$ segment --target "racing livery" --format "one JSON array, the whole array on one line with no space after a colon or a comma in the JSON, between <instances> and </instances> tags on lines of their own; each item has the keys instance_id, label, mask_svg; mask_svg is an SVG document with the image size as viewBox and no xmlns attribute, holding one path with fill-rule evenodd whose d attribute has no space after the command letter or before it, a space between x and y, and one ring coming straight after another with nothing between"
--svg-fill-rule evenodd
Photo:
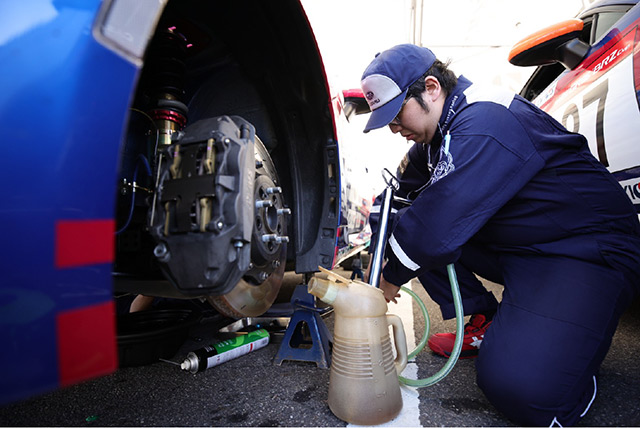
<instances>
[{"instance_id":1,"label":"racing livery","mask_svg":"<svg viewBox=\"0 0 640 428\"><path fill-rule=\"evenodd\" d=\"M549 113L571 131L583 134L587 138L591 151L613 173L640 214L640 154L636 139L640 132L640 8L635 1L608 1L597 2L580 14L578 18L546 29L529 38L531 43L522 52L517 44L511 54L511 62L517 65L541 65L523 89L520 94ZM584 54L580 53L576 64L561 66L562 58L544 53L541 47L545 43L560 50L573 41L586 44ZM545 39L541 36L554 34L567 27L568 38L557 40ZM559 75L545 89L544 86L549 74ZM575 22L579 24L578 30L569 35ZM528 58L522 60L528 53Z\"/></svg>"},{"instance_id":2,"label":"racing livery","mask_svg":"<svg viewBox=\"0 0 640 428\"><path fill-rule=\"evenodd\" d=\"M36 9L27 1L3 5L0 29L1 112L6 122L2 181L7 184L0 207L0 222L5 225L0 296L1 356L0 405L113 371L118 365L114 292L184 299L197 297L228 317L256 316L267 311L278 294L285 269L308 274L333 265L341 205L341 168L335 118L337 114L315 38L299 0L268 2L256 0L42 0Z\"/></svg>"}]
</instances>

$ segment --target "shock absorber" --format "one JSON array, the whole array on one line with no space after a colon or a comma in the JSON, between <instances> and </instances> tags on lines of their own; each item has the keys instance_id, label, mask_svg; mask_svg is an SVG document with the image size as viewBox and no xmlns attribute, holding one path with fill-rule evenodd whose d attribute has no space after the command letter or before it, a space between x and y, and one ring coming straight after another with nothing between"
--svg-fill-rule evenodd
<instances>
[{"instance_id":1,"label":"shock absorber","mask_svg":"<svg viewBox=\"0 0 640 428\"><path fill-rule=\"evenodd\" d=\"M146 112L153 122L156 132L155 139L151 140L148 146L148 157L155 160L154 164L156 171L155 188L159 183L162 159L158 155L163 147L170 146L173 133L183 129L187 122L188 108L185 103L185 92L186 58L188 45L186 37L177 31L176 26L161 26L150 45L147 55L148 59L141 80L143 86L142 91ZM151 216L151 224L155 216L157 194L154 194Z\"/></svg>"},{"instance_id":2,"label":"shock absorber","mask_svg":"<svg viewBox=\"0 0 640 428\"><path fill-rule=\"evenodd\" d=\"M142 80L145 86L144 92L148 105L147 112L154 122L158 133L153 155L162 147L171 144L171 137L173 133L183 129L187 121L188 108L185 103L185 82L186 66L185 62L188 45L186 37L177 31L176 27L171 26L158 31L147 53L148 63Z\"/></svg>"},{"instance_id":3,"label":"shock absorber","mask_svg":"<svg viewBox=\"0 0 640 428\"><path fill-rule=\"evenodd\" d=\"M159 160L158 155L160 149L171 144L172 134L183 129L187 122L188 109L185 103L185 90L186 60L188 44L186 37L177 31L175 26L162 25L152 41L146 54L146 63L140 79L140 86L133 111L143 115L133 115L128 132L129 137L122 156L121 169L119 212L118 216L121 220L118 233L124 232L134 220L135 205L145 205L140 198L135 197L136 189L142 189L148 194L153 192L155 205L155 189L158 183ZM139 166L145 166L145 174L137 174ZM139 120L144 117L143 127ZM154 169L157 176L152 176Z\"/></svg>"}]
</instances>

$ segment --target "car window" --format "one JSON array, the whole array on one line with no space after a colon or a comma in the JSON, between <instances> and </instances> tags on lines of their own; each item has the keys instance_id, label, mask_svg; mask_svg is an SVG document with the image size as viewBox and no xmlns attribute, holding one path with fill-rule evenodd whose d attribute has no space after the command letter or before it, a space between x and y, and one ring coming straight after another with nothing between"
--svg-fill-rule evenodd
<instances>
[{"instance_id":1,"label":"car window","mask_svg":"<svg viewBox=\"0 0 640 428\"><path fill-rule=\"evenodd\" d=\"M548 64L550 65L539 66L533 73L520 92L520 95L527 100L532 100L536 97L565 70L564 66L560 63Z\"/></svg>"},{"instance_id":2,"label":"car window","mask_svg":"<svg viewBox=\"0 0 640 428\"><path fill-rule=\"evenodd\" d=\"M583 29L581 33L580 40L588 44L591 44L593 40L592 35L593 24L596 18L594 14L590 16L584 17L581 18L584 24Z\"/></svg>"},{"instance_id":3,"label":"car window","mask_svg":"<svg viewBox=\"0 0 640 428\"><path fill-rule=\"evenodd\" d=\"M596 22L593 33L593 37L590 42L593 43L601 39L616 22L626 13L628 9L623 11L611 11L603 12L598 14L595 22Z\"/></svg>"}]
</instances>

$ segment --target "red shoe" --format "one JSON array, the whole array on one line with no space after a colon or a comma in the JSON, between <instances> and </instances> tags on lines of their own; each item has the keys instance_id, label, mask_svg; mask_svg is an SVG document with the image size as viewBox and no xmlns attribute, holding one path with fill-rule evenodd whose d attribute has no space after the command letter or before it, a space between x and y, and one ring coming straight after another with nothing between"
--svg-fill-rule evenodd
<instances>
[{"instance_id":1,"label":"red shoe","mask_svg":"<svg viewBox=\"0 0 640 428\"><path fill-rule=\"evenodd\" d=\"M462 349L459 358L473 358L477 357L479 349L484 338L485 333L491 323L483 314L474 314L464 328L464 336ZM440 333L434 335L429 338L428 343L429 347L436 353L447 358L450 356L453 349L456 333Z\"/></svg>"}]
</instances>

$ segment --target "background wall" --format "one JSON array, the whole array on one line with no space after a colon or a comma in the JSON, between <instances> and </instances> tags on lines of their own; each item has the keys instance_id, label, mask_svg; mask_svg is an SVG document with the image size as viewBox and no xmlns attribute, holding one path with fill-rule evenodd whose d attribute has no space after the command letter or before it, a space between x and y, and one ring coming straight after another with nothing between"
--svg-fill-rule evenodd
<instances>
[{"instance_id":1,"label":"background wall","mask_svg":"<svg viewBox=\"0 0 640 428\"><path fill-rule=\"evenodd\" d=\"M431 48L440 60L451 60L450 67L455 73L464 75L473 81L502 86L518 92L533 71L532 67L524 68L512 66L507 59L511 47L521 39L549 25L575 16L594 0L450 0L444 1L422 0L301 0L314 30L332 88L336 93L343 89L358 88L362 73L377 53L400 43L414 43ZM390 132L388 128L373 131L367 134L362 134L368 115L354 118L348 126L342 127L343 153L353 174L352 182L362 195L379 193L384 187L380 172L385 166L394 173L401 158L410 146L403 138Z\"/></svg>"}]
</instances>

